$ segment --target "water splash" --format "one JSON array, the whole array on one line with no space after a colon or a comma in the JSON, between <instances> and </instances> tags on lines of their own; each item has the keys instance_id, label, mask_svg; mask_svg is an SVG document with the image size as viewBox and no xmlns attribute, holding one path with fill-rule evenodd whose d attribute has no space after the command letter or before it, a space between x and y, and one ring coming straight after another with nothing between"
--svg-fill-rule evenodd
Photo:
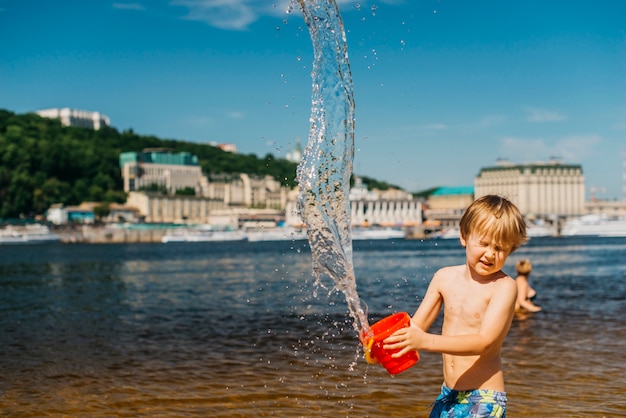
<instances>
[{"instance_id":1,"label":"water splash","mask_svg":"<svg viewBox=\"0 0 626 418\"><path fill-rule=\"evenodd\" d=\"M354 113L355 107L352 78L348 57L346 37L339 9L334 0L297 0L310 34L314 50L314 57L312 69L312 102L308 143L298 168L297 178L300 188L298 207L300 215L307 226L307 232L313 258L313 271L319 285L322 274L328 274L333 279L336 288L344 293L356 330L365 332L369 329L366 310L362 305L357 292L354 269L350 225L350 207L349 194L354 152Z\"/></svg>"}]
</instances>

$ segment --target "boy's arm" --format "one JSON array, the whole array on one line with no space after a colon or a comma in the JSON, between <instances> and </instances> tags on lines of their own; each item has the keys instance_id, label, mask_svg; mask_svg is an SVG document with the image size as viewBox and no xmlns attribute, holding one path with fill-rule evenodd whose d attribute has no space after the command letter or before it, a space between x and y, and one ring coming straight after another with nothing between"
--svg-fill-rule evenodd
<instances>
[{"instance_id":1,"label":"boy's arm","mask_svg":"<svg viewBox=\"0 0 626 418\"><path fill-rule=\"evenodd\" d=\"M436 319L442 307L443 299L440 291L439 290L439 286L440 276L438 271L431 281L424 297L418 308L412 318L412 323L424 331L427 331Z\"/></svg>"},{"instance_id":2,"label":"boy's arm","mask_svg":"<svg viewBox=\"0 0 626 418\"><path fill-rule=\"evenodd\" d=\"M401 349L392 357L399 357L410 351L421 350L436 352L454 355L479 355L488 351L495 345L501 344L511 324L517 293L516 283L510 279L506 279L491 299L478 332L474 334L454 335L444 335L428 334L416 326L401 329L385 340L385 349Z\"/></svg>"}]
</instances>

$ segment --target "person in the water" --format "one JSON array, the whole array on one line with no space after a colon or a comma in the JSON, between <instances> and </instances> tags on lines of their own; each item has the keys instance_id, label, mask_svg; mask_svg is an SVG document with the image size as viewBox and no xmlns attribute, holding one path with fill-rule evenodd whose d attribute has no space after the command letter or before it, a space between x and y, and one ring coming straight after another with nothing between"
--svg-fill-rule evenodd
<instances>
[{"instance_id":1,"label":"person in the water","mask_svg":"<svg viewBox=\"0 0 626 418\"><path fill-rule=\"evenodd\" d=\"M515 309L516 312L538 312L543 309L539 306L532 302L536 295L536 291L529 283L528 278L532 270L532 265L529 260L524 259L517 262L516 267L517 274L516 281L518 291Z\"/></svg>"},{"instance_id":2,"label":"person in the water","mask_svg":"<svg viewBox=\"0 0 626 418\"><path fill-rule=\"evenodd\" d=\"M516 282L502 271L508 256L527 241L526 224L517 207L506 198L495 195L486 195L474 201L466 211L460 221L461 243L466 250L466 264L445 267L436 272L419 307L412 318L411 325L396 332L385 340L384 349L400 349L393 357L399 357L412 350L420 350L443 353L443 384L441 393L433 405L430 417L504 417L506 413L506 397L501 357L501 347L510 327L514 313L517 294ZM442 308L444 313L441 334L427 333Z\"/></svg>"}]
</instances>

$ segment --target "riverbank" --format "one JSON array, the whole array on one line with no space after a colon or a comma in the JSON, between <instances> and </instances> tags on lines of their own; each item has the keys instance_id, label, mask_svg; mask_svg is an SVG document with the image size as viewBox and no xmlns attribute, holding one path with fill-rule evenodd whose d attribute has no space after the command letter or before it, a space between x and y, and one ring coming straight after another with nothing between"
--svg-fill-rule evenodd
<instances>
[{"instance_id":1,"label":"riverbank","mask_svg":"<svg viewBox=\"0 0 626 418\"><path fill-rule=\"evenodd\" d=\"M75 243L111 244L128 243L160 243L163 237L169 230L165 228L127 228L116 225L72 225L52 228L51 232L59 236L62 243L72 244Z\"/></svg>"},{"instance_id":2,"label":"riverbank","mask_svg":"<svg viewBox=\"0 0 626 418\"><path fill-rule=\"evenodd\" d=\"M50 231L59 236L61 242L69 244L78 243L109 244L132 243L162 243L163 237L177 230L180 231L180 227L150 225L146 225L142 227L135 227L129 228L115 224L113 225L77 225L69 226L55 227ZM404 229L405 233L404 239L422 239L427 238L422 229L414 228L409 229Z\"/></svg>"}]
</instances>

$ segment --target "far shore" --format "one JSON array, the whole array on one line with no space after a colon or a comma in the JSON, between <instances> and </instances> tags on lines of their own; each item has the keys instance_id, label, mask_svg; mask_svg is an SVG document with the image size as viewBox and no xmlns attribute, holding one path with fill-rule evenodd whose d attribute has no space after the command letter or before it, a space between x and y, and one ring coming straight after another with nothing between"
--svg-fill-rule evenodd
<instances>
[{"instance_id":1,"label":"far shore","mask_svg":"<svg viewBox=\"0 0 626 418\"><path fill-rule=\"evenodd\" d=\"M70 244L75 243L111 244L122 243L161 243L163 236L172 230L165 228L126 228L109 225L75 225L71 226L59 226L52 228L53 232L61 237L61 242ZM408 228L407 231L406 239L424 239L426 237L422 230L417 228Z\"/></svg>"}]
</instances>

